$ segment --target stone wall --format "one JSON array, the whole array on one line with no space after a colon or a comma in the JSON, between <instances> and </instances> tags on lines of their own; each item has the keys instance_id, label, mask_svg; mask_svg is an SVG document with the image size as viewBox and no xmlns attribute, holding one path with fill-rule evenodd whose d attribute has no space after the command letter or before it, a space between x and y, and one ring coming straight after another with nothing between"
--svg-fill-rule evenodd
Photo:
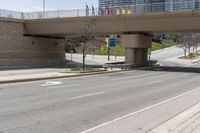
<instances>
[{"instance_id":1,"label":"stone wall","mask_svg":"<svg viewBox=\"0 0 200 133\"><path fill-rule=\"evenodd\" d=\"M65 56L64 41L60 39L45 38L39 37L32 37L24 36L24 26L23 22L17 21L9 21L1 20L0 18L0 68L8 68L29 67L37 67L49 66L51 67L64 65L65 60Z\"/></svg>"}]
</instances>

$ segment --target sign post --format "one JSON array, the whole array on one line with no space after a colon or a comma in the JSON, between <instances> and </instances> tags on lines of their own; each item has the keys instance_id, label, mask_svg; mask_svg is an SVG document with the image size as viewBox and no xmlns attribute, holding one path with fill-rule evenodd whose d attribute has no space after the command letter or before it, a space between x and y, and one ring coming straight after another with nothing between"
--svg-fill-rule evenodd
<instances>
[{"instance_id":1,"label":"sign post","mask_svg":"<svg viewBox=\"0 0 200 133\"><path fill-rule=\"evenodd\" d=\"M116 37L113 35L109 36L111 37L106 37L105 41L107 49L108 49L107 53L108 55L108 62L110 59L110 52L111 48L116 47L117 41L116 42Z\"/></svg>"},{"instance_id":2,"label":"sign post","mask_svg":"<svg viewBox=\"0 0 200 133\"><path fill-rule=\"evenodd\" d=\"M107 49L108 61L110 60L110 46L109 37L106 37L105 42Z\"/></svg>"}]
</instances>

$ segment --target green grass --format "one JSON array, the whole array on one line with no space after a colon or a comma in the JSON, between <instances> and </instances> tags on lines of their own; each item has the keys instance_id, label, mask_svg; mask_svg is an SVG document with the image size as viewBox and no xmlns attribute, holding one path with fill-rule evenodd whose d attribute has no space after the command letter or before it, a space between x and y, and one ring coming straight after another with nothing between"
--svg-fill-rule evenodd
<instances>
[{"instance_id":1,"label":"green grass","mask_svg":"<svg viewBox=\"0 0 200 133\"><path fill-rule=\"evenodd\" d=\"M124 48L123 48L119 45L118 44L115 48L111 48L110 55L113 55L114 56L116 52L117 54L117 56L123 56L125 55L125 51ZM162 45L160 43L154 42L153 41L151 51L159 50L162 49ZM97 54L100 55L107 55L107 48L108 47L104 46L102 47L97 50ZM167 42L165 42L163 46L163 48L171 47L172 46L176 45L176 43L169 41Z\"/></svg>"},{"instance_id":2,"label":"green grass","mask_svg":"<svg viewBox=\"0 0 200 133\"><path fill-rule=\"evenodd\" d=\"M124 48L123 48L119 45L118 44L115 48L111 48L110 51L110 55L115 55L116 52L118 56L124 56L125 55L125 51ZM100 48L99 48L97 52L98 55L107 55L107 47L105 46Z\"/></svg>"},{"instance_id":3,"label":"green grass","mask_svg":"<svg viewBox=\"0 0 200 133\"><path fill-rule=\"evenodd\" d=\"M68 69L65 71L76 72L82 72L83 70L83 68L70 68L72 69ZM85 68L85 71L92 71L96 69L93 68Z\"/></svg>"},{"instance_id":4,"label":"green grass","mask_svg":"<svg viewBox=\"0 0 200 133\"><path fill-rule=\"evenodd\" d=\"M151 51L154 51L162 49L162 45L160 43L154 42L153 41ZM169 42L165 42L163 46L163 48L167 48L173 46L174 46L177 44L171 41L167 41Z\"/></svg>"}]
</instances>

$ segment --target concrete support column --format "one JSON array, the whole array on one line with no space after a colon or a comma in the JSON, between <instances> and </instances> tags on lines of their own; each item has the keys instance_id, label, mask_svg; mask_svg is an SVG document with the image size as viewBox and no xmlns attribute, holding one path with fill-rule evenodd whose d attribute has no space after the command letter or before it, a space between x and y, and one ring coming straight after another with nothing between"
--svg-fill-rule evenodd
<instances>
[{"instance_id":1,"label":"concrete support column","mask_svg":"<svg viewBox=\"0 0 200 133\"><path fill-rule=\"evenodd\" d=\"M148 60L148 48L151 48L152 38L152 37L148 35L138 34L124 34L126 35L122 35L122 39L121 41L122 45L125 49L125 55L126 53L125 60L126 64L143 65L147 64Z\"/></svg>"}]
</instances>

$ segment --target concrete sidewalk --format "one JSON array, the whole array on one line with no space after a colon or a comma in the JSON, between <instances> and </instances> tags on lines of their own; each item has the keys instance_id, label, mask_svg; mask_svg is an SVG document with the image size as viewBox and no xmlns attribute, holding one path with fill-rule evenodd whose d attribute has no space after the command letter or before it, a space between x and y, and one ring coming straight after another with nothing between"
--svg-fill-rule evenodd
<instances>
[{"instance_id":1,"label":"concrete sidewalk","mask_svg":"<svg viewBox=\"0 0 200 133\"><path fill-rule=\"evenodd\" d=\"M19 70L15 70L7 71L9 70L4 71L0 71L0 84L9 83L24 82L33 81L42 80L46 80L60 78L67 78L72 77L85 76L99 74L104 74L109 73L120 72L124 70L116 69L104 71L102 70L97 71L81 73L77 72L66 72L66 69L62 68L58 68L56 69L33 69Z\"/></svg>"},{"instance_id":2,"label":"concrete sidewalk","mask_svg":"<svg viewBox=\"0 0 200 133\"><path fill-rule=\"evenodd\" d=\"M127 114L116 117L116 118L91 128L84 131L80 133L200 133L197 131L200 131L199 127L198 127L200 123L200 103L198 106L199 100L200 88L199 88L194 89L194 90L186 92L176 96L169 99L165 99L164 101L160 101L159 103L152 104L139 109L134 112L130 112ZM179 130L171 130L175 128L177 129L181 129ZM185 132L180 132L182 130ZM185 112L183 111L188 110ZM178 116L175 118L173 117ZM184 112L184 114L181 113Z\"/></svg>"},{"instance_id":3,"label":"concrete sidewalk","mask_svg":"<svg viewBox=\"0 0 200 133\"><path fill-rule=\"evenodd\" d=\"M194 64L200 63L200 56L193 59L182 59L178 58L181 56L179 56L171 58L164 60L169 62L181 64L185 66L190 66Z\"/></svg>"},{"instance_id":4,"label":"concrete sidewalk","mask_svg":"<svg viewBox=\"0 0 200 133\"><path fill-rule=\"evenodd\" d=\"M124 62L125 61L125 57L123 56L117 56L117 58L114 57L116 56L110 56L110 61L108 61L108 57L105 55L93 55L95 56L91 55L87 55L86 58L86 64L89 65L102 65L106 63L120 62ZM72 59L74 62L81 63L82 63L82 54L74 54L72 55ZM70 61L71 61L71 54L67 53L66 54L66 59Z\"/></svg>"},{"instance_id":5,"label":"concrete sidewalk","mask_svg":"<svg viewBox=\"0 0 200 133\"><path fill-rule=\"evenodd\" d=\"M0 73L0 84L5 83L7 83L21 82L30 81L41 80L50 79L66 77L70 77L78 75L78 73L64 73L58 72L64 69L47 70L37 69L28 69L26 70L20 70L4 71L0 71L1 75Z\"/></svg>"},{"instance_id":6,"label":"concrete sidewalk","mask_svg":"<svg viewBox=\"0 0 200 133\"><path fill-rule=\"evenodd\" d=\"M150 131L149 133L199 133L200 131L200 103L196 105L182 113L175 117L164 123L158 127Z\"/></svg>"}]
</instances>

